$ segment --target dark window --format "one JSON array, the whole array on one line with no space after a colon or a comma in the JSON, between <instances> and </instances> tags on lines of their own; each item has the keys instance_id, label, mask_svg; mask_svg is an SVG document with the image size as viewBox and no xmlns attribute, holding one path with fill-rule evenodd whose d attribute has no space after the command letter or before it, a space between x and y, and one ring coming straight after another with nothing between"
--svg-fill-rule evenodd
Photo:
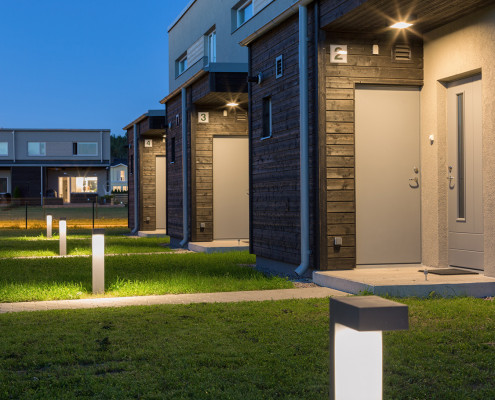
<instances>
[{"instance_id":1,"label":"dark window","mask_svg":"<svg viewBox=\"0 0 495 400\"><path fill-rule=\"evenodd\" d=\"M175 138L171 138L171 146L170 159L170 163L174 163L175 161Z\"/></svg>"},{"instance_id":2,"label":"dark window","mask_svg":"<svg viewBox=\"0 0 495 400\"><path fill-rule=\"evenodd\" d=\"M276 79L277 79L283 76L283 56L281 55L276 58L275 68L276 70Z\"/></svg>"},{"instance_id":3,"label":"dark window","mask_svg":"<svg viewBox=\"0 0 495 400\"><path fill-rule=\"evenodd\" d=\"M180 124L180 118L179 114L176 114L176 126L178 127Z\"/></svg>"},{"instance_id":4,"label":"dark window","mask_svg":"<svg viewBox=\"0 0 495 400\"><path fill-rule=\"evenodd\" d=\"M73 155L77 155L78 154L77 151L77 142L73 142Z\"/></svg>"},{"instance_id":5,"label":"dark window","mask_svg":"<svg viewBox=\"0 0 495 400\"><path fill-rule=\"evenodd\" d=\"M272 135L272 106L271 97L267 97L263 98L263 114L262 118L263 126L262 139L271 137Z\"/></svg>"},{"instance_id":6,"label":"dark window","mask_svg":"<svg viewBox=\"0 0 495 400\"><path fill-rule=\"evenodd\" d=\"M132 155L130 155L129 169L129 173L132 174L133 174L134 168L134 156Z\"/></svg>"}]
</instances>

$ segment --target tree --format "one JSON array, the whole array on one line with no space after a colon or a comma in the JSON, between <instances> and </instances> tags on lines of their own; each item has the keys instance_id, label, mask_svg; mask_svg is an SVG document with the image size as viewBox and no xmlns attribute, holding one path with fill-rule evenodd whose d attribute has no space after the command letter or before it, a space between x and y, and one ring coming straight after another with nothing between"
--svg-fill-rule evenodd
<instances>
[{"instance_id":1,"label":"tree","mask_svg":"<svg viewBox=\"0 0 495 400\"><path fill-rule=\"evenodd\" d=\"M120 136L112 135L110 136L111 146L111 160L120 159L127 159L128 155L128 148L127 133Z\"/></svg>"}]
</instances>

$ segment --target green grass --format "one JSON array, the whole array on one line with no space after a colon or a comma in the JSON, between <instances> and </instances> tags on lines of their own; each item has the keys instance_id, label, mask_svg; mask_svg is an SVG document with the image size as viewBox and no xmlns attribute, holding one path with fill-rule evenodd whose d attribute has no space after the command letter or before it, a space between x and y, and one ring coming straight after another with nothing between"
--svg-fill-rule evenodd
<instances>
[{"instance_id":1,"label":"green grass","mask_svg":"<svg viewBox=\"0 0 495 400\"><path fill-rule=\"evenodd\" d=\"M293 287L292 282L276 277L267 277L255 270L241 264L254 264L255 258L246 252L234 252L221 254L198 254L194 253L182 254L142 255L105 257L105 282L106 290L105 297L111 297L164 294L276 289ZM89 256L75 258L31 259L18 260L8 259L0 259L0 302L73 299L94 297L91 293L91 269L92 260Z\"/></svg>"},{"instance_id":2,"label":"green grass","mask_svg":"<svg viewBox=\"0 0 495 400\"><path fill-rule=\"evenodd\" d=\"M28 221L33 220L45 221L46 215L48 214L52 214L54 219L58 219L65 216L68 220L73 219L92 219L93 215L93 210L91 204L90 206L80 207L67 207L61 206L45 208L38 206L28 206ZM128 207L100 207L96 204L95 211L95 219L115 219L128 218ZM25 206L21 206L17 207L0 207L0 220L4 221L9 220L25 220L26 214Z\"/></svg>"},{"instance_id":3,"label":"green grass","mask_svg":"<svg viewBox=\"0 0 495 400\"><path fill-rule=\"evenodd\" d=\"M328 299L251 303L223 304L205 304L26 313L0 315L0 398L33 399L138 399L305 399L316 400L328 398ZM494 302L459 297L459 299L403 300L410 308L410 330L384 333L384 399L407 399L495 399Z\"/></svg>"}]
</instances>

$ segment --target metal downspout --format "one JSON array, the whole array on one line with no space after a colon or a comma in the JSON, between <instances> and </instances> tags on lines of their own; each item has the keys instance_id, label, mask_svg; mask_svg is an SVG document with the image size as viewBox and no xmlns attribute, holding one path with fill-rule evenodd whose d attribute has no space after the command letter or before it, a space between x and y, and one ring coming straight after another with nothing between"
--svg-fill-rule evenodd
<instances>
[{"instance_id":1,"label":"metal downspout","mask_svg":"<svg viewBox=\"0 0 495 400\"><path fill-rule=\"evenodd\" d=\"M139 213L138 200L139 202L138 193L138 151L137 128L137 124L134 124L133 136L134 158L133 163L134 177L134 228L132 232L134 234L139 231Z\"/></svg>"},{"instance_id":2,"label":"metal downspout","mask_svg":"<svg viewBox=\"0 0 495 400\"><path fill-rule=\"evenodd\" d=\"M181 91L182 101L182 168L183 200L183 240L179 243L180 247L183 247L187 244L189 235L188 222L189 218L188 207L188 182L187 141L187 90L184 86Z\"/></svg>"},{"instance_id":3,"label":"metal downspout","mask_svg":"<svg viewBox=\"0 0 495 400\"><path fill-rule=\"evenodd\" d=\"M310 253L309 244L309 143L309 106L308 83L308 62L307 7L301 5L299 8L299 87L300 91L299 95L300 103L300 207L301 241L300 245L301 249L301 263L295 271L297 275L301 276L305 273L309 266Z\"/></svg>"}]
</instances>

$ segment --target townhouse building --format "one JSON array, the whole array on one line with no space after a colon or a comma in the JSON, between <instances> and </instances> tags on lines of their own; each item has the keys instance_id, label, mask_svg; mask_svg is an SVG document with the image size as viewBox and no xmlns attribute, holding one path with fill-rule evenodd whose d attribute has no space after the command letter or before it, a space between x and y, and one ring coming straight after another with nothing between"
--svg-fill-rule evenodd
<instances>
[{"instance_id":1,"label":"townhouse building","mask_svg":"<svg viewBox=\"0 0 495 400\"><path fill-rule=\"evenodd\" d=\"M110 140L110 130L30 129L11 129L1 128L0 133L0 192L13 193L35 204L43 204L47 201L61 204L93 201L109 192Z\"/></svg>"}]
</instances>

